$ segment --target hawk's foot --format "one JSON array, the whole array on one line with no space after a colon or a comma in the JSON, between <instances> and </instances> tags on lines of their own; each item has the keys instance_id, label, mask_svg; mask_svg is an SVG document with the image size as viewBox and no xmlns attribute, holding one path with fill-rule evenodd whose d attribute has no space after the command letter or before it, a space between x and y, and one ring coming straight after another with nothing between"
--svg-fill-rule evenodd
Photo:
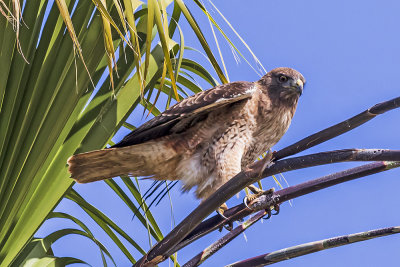
<instances>
[{"instance_id":1,"label":"hawk's foot","mask_svg":"<svg viewBox=\"0 0 400 267\"><path fill-rule=\"evenodd\" d=\"M264 210L267 212L267 217L262 218L264 219L268 219L273 215L278 215L280 210L280 206L279 204L275 204L273 207L273 208L275 211L275 213L272 213L272 211L270 207Z\"/></svg>"},{"instance_id":2,"label":"hawk's foot","mask_svg":"<svg viewBox=\"0 0 400 267\"><path fill-rule=\"evenodd\" d=\"M253 194L249 195L244 198L244 204L250 209L247 204L251 202L257 198L263 195L269 195L271 194L276 190L273 188L263 191L260 189L254 186L255 187L250 189L250 190L256 194ZM248 187L250 188L250 186ZM254 192L255 191L257 192Z\"/></svg>"},{"instance_id":3,"label":"hawk's foot","mask_svg":"<svg viewBox=\"0 0 400 267\"><path fill-rule=\"evenodd\" d=\"M263 192L263 190L259 188L252 184L247 187L253 194L258 194Z\"/></svg>"},{"instance_id":4,"label":"hawk's foot","mask_svg":"<svg viewBox=\"0 0 400 267\"><path fill-rule=\"evenodd\" d=\"M224 212L228 209L228 205L227 207L226 203L223 203L216 211L224 220L228 220L228 219L224 214ZM223 225L223 226L226 230L231 231L233 228L233 223L231 222L226 223L228 224ZM222 227L220 227L219 229L220 233L222 231Z\"/></svg>"},{"instance_id":5,"label":"hawk's foot","mask_svg":"<svg viewBox=\"0 0 400 267\"><path fill-rule=\"evenodd\" d=\"M257 191L257 193L247 196L243 199L243 202L246 207L251 210L254 210L247 204L250 203L256 199L264 195L268 196L269 194L271 197L275 190L274 188L268 189L270 190L263 191L254 186L254 188L249 187L252 192L254 192L253 190ZM272 216L270 215L275 215L279 214L280 208L279 204L276 204L272 206L275 211L276 212L272 214L272 210L271 207L266 208L265 210L267 213L267 217L264 219L268 219Z\"/></svg>"},{"instance_id":6,"label":"hawk's foot","mask_svg":"<svg viewBox=\"0 0 400 267\"><path fill-rule=\"evenodd\" d=\"M224 213L228 208L229 207L225 204L227 203L223 203L216 211L223 219L228 220L228 219L225 215L224 217Z\"/></svg>"}]
</instances>

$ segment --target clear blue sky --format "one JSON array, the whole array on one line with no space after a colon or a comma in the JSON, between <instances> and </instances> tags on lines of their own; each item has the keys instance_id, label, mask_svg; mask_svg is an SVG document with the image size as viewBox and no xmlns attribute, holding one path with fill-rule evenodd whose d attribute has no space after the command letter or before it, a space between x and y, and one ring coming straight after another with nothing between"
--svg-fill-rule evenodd
<instances>
[{"instance_id":1,"label":"clear blue sky","mask_svg":"<svg viewBox=\"0 0 400 267\"><path fill-rule=\"evenodd\" d=\"M257 1L222 0L214 2L253 50L267 70L281 66L293 67L303 73L308 81L290 129L274 149L278 150L306 136L352 116L375 104L400 95L400 50L399 17L400 2L395 0L371 1L269 0ZM399 201L400 173L399 169L382 173L329 188L294 200L293 205L283 204L280 215L256 225L245 232L248 241L241 235L205 262L203 266L219 266L287 247L311 241L383 227L400 225ZM394 235L364 242L324 251L277 264L278 266L399 266L400 236ZM346 148L384 148L399 149L400 111L396 110L378 117L353 131L306 151L301 154ZM86 185L76 185L74 188L126 230L135 239L148 250L146 230L132 218L131 212L111 191L103 182ZM78 236L70 236L59 241L53 246L57 256L73 256L83 259L95 266L102 265L97 247L92 242ZM319 167L285 173L286 180L292 185L359 164L345 163ZM226 43L219 37L231 81L243 80L252 81L259 79L258 75L244 63L237 65ZM176 187L172 193L175 222L179 222L197 206L198 202L191 193L182 195ZM181 265L225 233L212 233L179 252L178 259ZM171 230L170 202L166 199L152 210L165 234ZM97 228L93 228L98 237L112 252L119 266L130 266L129 262L117 248ZM56 210L72 213L92 225L89 219L71 201L63 201ZM61 220L52 220L43 225L39 233L44 235L62 227L74 226ZM180 24L185 33L185 45L199 47L183 20ZM211 37L208 24L198 9L194 13L204 27L207 36ZM133 117L131 122L137 126L143 123L140 113ZM239 199L235 198L228 202L229 207L240 203L243 197L241 192ZM270 177L263 181L264 187L276 186ZM146 188L151 182L143 180L142 187ZM192 56L201 61L197 54Z\"/></svg>"}]
</instances>

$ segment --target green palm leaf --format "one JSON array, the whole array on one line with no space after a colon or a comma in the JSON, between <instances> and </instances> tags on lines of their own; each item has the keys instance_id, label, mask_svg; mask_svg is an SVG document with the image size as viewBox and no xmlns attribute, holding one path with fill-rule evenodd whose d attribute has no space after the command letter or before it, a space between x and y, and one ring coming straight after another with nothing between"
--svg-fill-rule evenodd
<instances>
[{"instance_id":1,"label":"green palm leaf","mask_svg":"<svg viewBox=\"0 0 400 267\"><path fill-rule=\"evenodd\" d=\"M25 1L22 15L24 23L19 20L19 0L3 1L9 9L9 17L0 16L0 147L0 266L24 262L37 245L45 248L40 264L51 265L77 262L81 260L70 258L57 258L48 253L52 242L68 234L78 234L88 237L98 245L105 264L103 253L112 259L110 253L93 235L83 222L71 215L51 212L64 196L76 202L112 239L131 262L136 261L116 235L115 231L138 251L144 253L143 248L117 225L72 189L73 181L68 176L66 161L71 154L102 148L108 143L121 126L132 128L126 121L139 104L143 104L150 112L157 114L159 109L149 102L155 87L162 93L179 100L188 94L185 89L197 94L202 89L190 79L193 73L214 86L219 82L200 64L184 57L184 36L178 24L180 18L185 17L194 31L218 76L223 83L227 81L204 36L195 20L182 0L173 1L173 15L167 15L167 7L172 1L148 1L148 6L137 0L111 1L81 1L77 0L35 1ZM127 189L123 189L113 181L106 182L132 211L155 240L160 240L163 236L153 216L148 212L143 215L138 211L139 206L147 207L139 190L130 179L125 177L123 181ZM43 239L32 239L33 235L46 219L55 217L74 221L81 229L61 229ZM172 40L177 27L179 31L179 43ZM154 42L156 34L160 41L159 45ZM51 4L48 14L45 8ZM164 63L167 70L163 76ZM148 102L143 98L147 93Z\"/></svg>"}]
</instances>

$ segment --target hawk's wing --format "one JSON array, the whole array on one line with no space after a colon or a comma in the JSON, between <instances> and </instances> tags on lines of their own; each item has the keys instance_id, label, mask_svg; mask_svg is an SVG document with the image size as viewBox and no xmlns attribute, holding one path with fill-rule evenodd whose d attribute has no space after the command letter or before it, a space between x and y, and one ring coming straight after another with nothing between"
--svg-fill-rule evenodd
<instances>
[{"instance_id":1,"label":"hawk's wing","mask_svg":"<svg viewBox=\"0 0 400 267\"><path fill-rule=\"evenodd\" d=\"M112 147L123 147L141 143L173 133L181 132L193 125L197 122L205 119L208 113L223 106L246 99L251 97L256 90L254 83L250 82L235 82L227 84L221 85L205 91L196 94L176 104L151 120L139 127L123 138L124 139Z\"/></svg>"}]
</instances>

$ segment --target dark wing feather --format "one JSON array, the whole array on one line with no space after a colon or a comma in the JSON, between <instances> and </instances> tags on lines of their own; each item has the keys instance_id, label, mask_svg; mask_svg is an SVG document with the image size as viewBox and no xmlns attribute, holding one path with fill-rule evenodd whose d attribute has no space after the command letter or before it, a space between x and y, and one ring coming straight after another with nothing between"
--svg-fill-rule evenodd
<instances>
[{"instance_id":1,"label":"dark wing feather","mask_svg":"<svg viewBox=\"0 0 400 267\"><path fill-rule=\"evenodd\" d=\"M175 132L183 131L186 127L195 123L205 118L210 111L214 110L226 105L251 97L256 89L253 82L235 82L227 84L221 85L205 91L196 94L178 103L146 123L136 129L126 136L118 143L112 147L123 147L138 144L170 134L172 130Z\"/></svg>"}]
</instances>

